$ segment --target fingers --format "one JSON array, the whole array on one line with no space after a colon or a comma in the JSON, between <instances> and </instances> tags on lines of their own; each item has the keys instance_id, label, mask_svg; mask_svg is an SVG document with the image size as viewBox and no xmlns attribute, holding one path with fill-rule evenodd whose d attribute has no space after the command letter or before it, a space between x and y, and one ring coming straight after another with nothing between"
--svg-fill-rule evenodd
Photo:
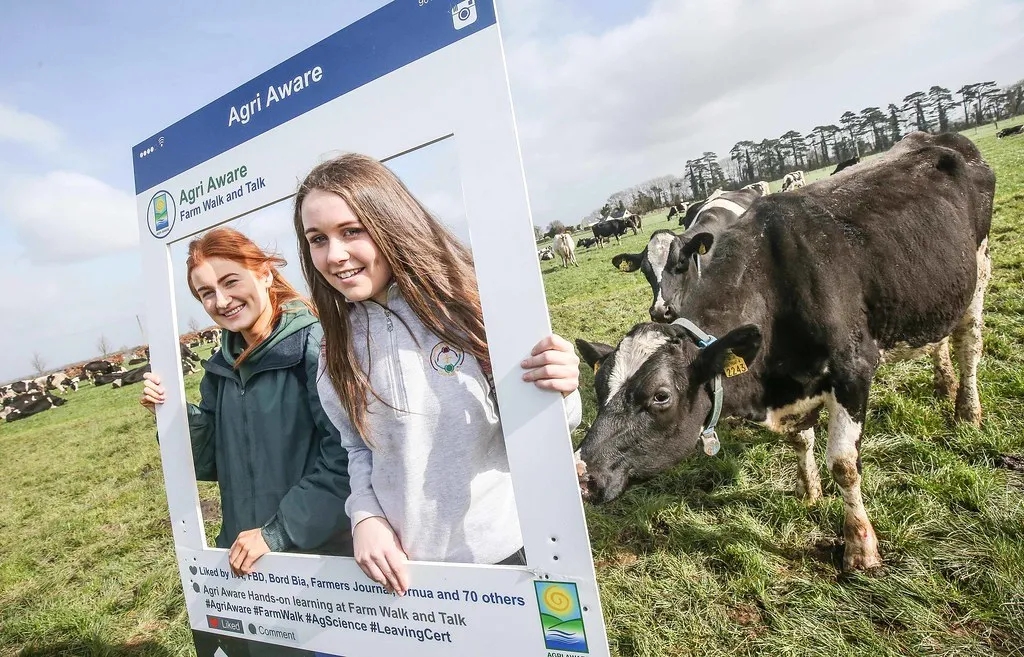
<instances>
[{"instance_id":1,"label":"fingers","mask_svg":"<svg viewBox=\"0 0 1024 657\"><path fill-rule=\"evenodd\" d=\"M357 558L357 562L365 574L372 580L380 584L392 592L402 595L406 594L409 584L409 579L406 564L406 557L402 551L396 548L384 548L374 552L363 555Z\"/></svg>"},{"instance_id":2,"label":"fingers","mask_svg":"<svg viewBox=\"0 0 1024 657\"><path fill-rule=\"evenodd\" d=\"M150 373L146 373L146 379L143 383L143 391L140 403L149 410L155 413L155 405L165 403L166 399L164 388L159 383L159 377L154 376L150 378Z\"/></svg>"},{"instance_id":3,"label":"fingers","mask_svg":"<svg viewBox=\"0 0 1024 657\"><path fill-rule=\"evenodd\" d=\"M545 351L553 350L563 352L574 353L572 345L566 340L556 334L552 334L547 336L537 343L531 351L531 355L535 356Z\"/></svg>"},{"instance_id":4,"label":"fingers","mask_svg":"<svg viewBox=\"0 0 1024 657\"><path fill-rule=\"evenodd\" d=\"M522 361L521 366L528 371L523 374L523 381L535 383L541 389L557 391L564 395L575 391L578 387L579 371L579 359L572 347L567 341L559 336L553 334L544 338L535 346L531 355Z\"/></svg>"}]
</instances>

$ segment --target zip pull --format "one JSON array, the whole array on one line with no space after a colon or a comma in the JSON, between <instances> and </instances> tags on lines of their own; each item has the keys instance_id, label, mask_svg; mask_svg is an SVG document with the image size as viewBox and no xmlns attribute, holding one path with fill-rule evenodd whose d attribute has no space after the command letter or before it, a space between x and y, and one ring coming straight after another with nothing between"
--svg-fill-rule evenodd
<instances>
[{"instance_id":1,"label":"zip pull","mask_svg":"<svg viewBox=\"0 0 1024 657\"><path fill-rule=\"evenodd\" d=\"M393 324L391 318L391 314L389 310L385 309L384 313L387 325L388 332L393 332Z\"/></svg>"}]
</instances>

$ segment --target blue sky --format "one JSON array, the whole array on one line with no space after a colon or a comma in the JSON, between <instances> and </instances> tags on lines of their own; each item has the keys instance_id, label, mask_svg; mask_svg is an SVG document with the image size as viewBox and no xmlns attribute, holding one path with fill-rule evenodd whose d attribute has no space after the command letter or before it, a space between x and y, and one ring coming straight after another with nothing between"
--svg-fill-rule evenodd
<instances>
[{"instance_id":1,"label":"blue sky","mask_svg":"<svg viewBox=\"0 0 1024 657\"><path fill-rule=\"evenodd\" d=\"M770 137L835 121L843 111L898 101L908 93L939 83L955 90L963 83L989 79L1005 85L1024 77L1024 8L1019 0L904 0L900 2L784 0L651 1L507 0L498 6L535 223L580 221L614 191L656 176L681 172L684 161L709 149L724 154L739 139ZM379 1L117 3L99 1L86 4L61 1L1 4L0 77L0 276L7 283L0 299L0 381L29 374L34 352L51 367L93 356L101 334L114 348L142 341L136 315L144 322L133 195L131 146L384 3Z\"/></svg>"}]
</instances>

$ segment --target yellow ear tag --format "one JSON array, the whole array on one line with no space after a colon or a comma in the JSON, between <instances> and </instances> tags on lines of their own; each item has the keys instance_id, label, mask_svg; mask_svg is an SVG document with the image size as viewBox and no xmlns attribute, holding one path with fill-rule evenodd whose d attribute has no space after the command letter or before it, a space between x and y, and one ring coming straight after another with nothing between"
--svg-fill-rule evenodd
<instances>
[{"instance_id":1,"label":"yellow ear tag","mask_svg":"<svg viewBox=\"0 0 1024 657\"><path fill-rule=\"evenodd\" d=\"M726 377L732 377L747 372L748 370L745 360L729 351L728 350L724 364L724 372Z\"/></svg>"},{"instance_id":2,"label":"yellow ear tag","mask_svg":"<svg viewBox=\"0 0 1024 657\"><path fill-rule=\"evenodd\" d=\"M707 252L706 246L702 243L699 247L698 252L701 255L705 255Z\"/></svg>"},{"instance_id":3,"label":"yellow ear tag","mask_svg":"<svg viewBox=\"0 0 1024 657\"><path fill-rule=\"evenodd\" d=\"M593 371L595 375L597 374L601 366L601 362L596 362L593 367Z\"/></svg>"},{"instance_id":4,"label":"yellow ear tag","mask_svg":"<svg viewBox=\"0 0 1024 657\"><path fill-rule=\"evenodd\" d=\"M619 268L621 271L625 272L629 272L630 270L630 266L629 262L624 260L620 263Z\"/></svg>"}]
</instances>

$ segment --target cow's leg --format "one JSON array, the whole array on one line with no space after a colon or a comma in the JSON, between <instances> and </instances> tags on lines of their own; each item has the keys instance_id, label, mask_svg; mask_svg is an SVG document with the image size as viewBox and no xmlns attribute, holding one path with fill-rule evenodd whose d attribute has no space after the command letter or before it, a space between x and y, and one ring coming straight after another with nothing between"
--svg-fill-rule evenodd
<instances>
[{"instance_id":1,"label":"cow's leg","mask_svg":"<svg viewBox=\"0 0 1024 657\"><path fill-rule=\"evenodd\" d=\"M813 503L821 498L822 494L821 482L815 459L814 452L815 433L813 427L796 433L786 433L786 440L797 452L797 474L796 495L809 504Z\"/></svg>"},{"instance_id":2,"label":"cow's leg","mask_svg":"<svg viewBox=\"0 0 1024 657\"><path fill-rule=\"evenodd\" d=\"M979 426L981 425L982 412L977 385L977 368L982 352L982 336L984 295L991 276L991 262L986 238L977 252L977 280L974 295L966 313L952 334L954 353L960 373L960 381L956 396L955 407L955 419Z\"/></svg>"},{"instance_id":3,"label":"cow's leg","mask_svg":"<svg viewBox=\"0 0 1024 657\"><path fill-rule=\"evenodd\" d=\"M949 337L947 337L932 347L930 351L933 363L934 386L936 398L949 399L952 403L956 398L957 380L950 355Z\"/></svg>"},{"instance_id":4,"label":"cow's leg","mask_svg":"<svg viewBox=\"0 0 1024 657\"><path fill-rule=\"evenodd\" d=\"M867 392L870 384L869 380L838 388L829 399L829 433L826 454L827 464L834 480L841 490L844 503L844 538L845 544L843 570L867 570L881 566L876 535L864 508L861 490L860 438L866 412Z\"/></svg>"}]
</instances>

